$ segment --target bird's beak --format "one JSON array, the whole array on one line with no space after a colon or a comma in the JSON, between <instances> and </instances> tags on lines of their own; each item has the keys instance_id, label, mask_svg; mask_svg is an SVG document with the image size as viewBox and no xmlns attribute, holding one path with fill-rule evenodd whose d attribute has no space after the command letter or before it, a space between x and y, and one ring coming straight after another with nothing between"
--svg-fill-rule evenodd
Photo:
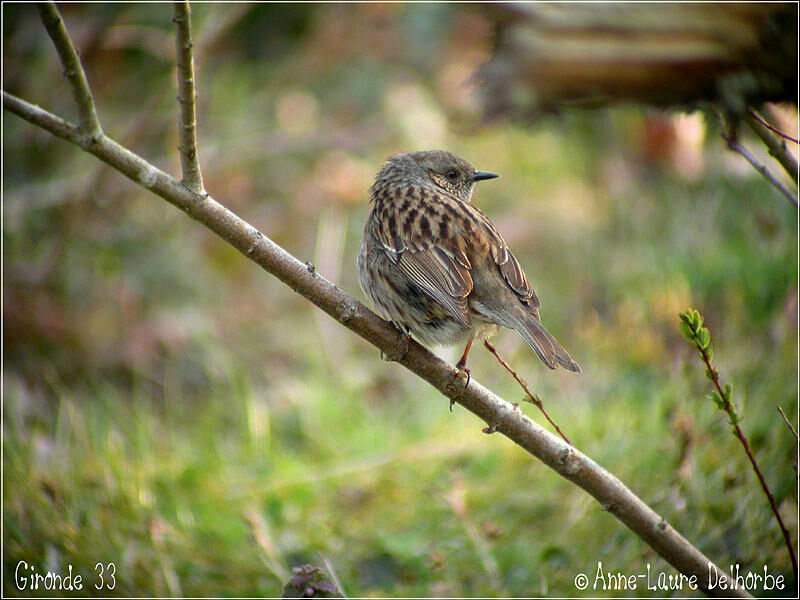
<instances>
[{"instance_id":1,"label":"bird's beak","mask_svg":"<svg viewBox=\"0 0 800 600\"><path fill-rule=\"evenodd\" d=\"M480 171L475 171L472 177L472 181L474 182L491 179L500 177L498 175L493 173Z\"/></svg>"}]
</instances>

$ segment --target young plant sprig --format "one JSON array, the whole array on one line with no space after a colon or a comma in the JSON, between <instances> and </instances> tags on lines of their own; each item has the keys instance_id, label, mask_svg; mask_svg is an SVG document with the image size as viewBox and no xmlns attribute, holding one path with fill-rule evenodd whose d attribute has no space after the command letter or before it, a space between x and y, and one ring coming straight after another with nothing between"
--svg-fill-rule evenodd
<instances>
[{"instance_id":1,"label":"young plant sprig","mask_svg":"<svg viewBox=\"0 0 800 600\"><path fill-rule=\"evenodd\" d=\"M709 329L703 326L703 316L696 310L689 308L687 311L679 314L681 320L680 329L686 339L696 347L706 367L706 375L713 383L715 388L708 397L722 410L728 414L730 423L734 428L738 427L741 418L735 404L731 399L732 393L732 386L728 383L721 385L719 372L711 363L713 356L713 349L711 345L711 337Z\"/></svg>"},{"instance_id":2,"label":"young plant sprig","mask_svg":"<svg viewBox=\"0 0 800 600\"><path fill-rule=\"evenodd\" d=\"M681 331L687 341L695 346L705 365L707 377L713 382L714 388L709 396L719 408L727 413L733 434L738 438L757 476L783 534L791 560L795 581L797 581L798 565L790 535L784 524L773 495L766 482L751 451L750 446L739 425L741 418L735 404L732 399L732 388L730 384L721 384L719 371L712 365L713 351L711 344L711 335L709 329L703 326L703 316L696 310L691 308L679 314Z\"/></svg>"}]
</instances>

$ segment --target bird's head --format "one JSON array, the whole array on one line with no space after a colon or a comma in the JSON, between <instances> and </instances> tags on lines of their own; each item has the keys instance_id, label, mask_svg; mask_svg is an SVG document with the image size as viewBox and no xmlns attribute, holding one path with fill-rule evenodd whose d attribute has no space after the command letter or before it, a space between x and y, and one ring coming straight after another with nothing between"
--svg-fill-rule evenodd
<instances>
[{"instance_id":1,"label":"bird's head","mask_svg":"<svg viewBox=\"0 0 800 600\"><path fill-rule=\"evenodd\" d=\"M466 202L470 201L474 185L478 181L495 178L496 174L477 170L467 161L448 151L434 150L397 154L389 157L388 164L404 169L408 174L431 183L449 193Z\"/></svg>"}]
</instances>

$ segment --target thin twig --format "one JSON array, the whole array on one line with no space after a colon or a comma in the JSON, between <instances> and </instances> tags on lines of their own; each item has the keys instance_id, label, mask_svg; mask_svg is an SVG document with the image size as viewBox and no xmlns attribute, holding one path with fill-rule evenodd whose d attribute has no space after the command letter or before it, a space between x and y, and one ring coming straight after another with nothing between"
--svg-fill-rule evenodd
<instances>
[{"instance_id":1,"label":"thin twig","mask_svg":"<svg viewBox=\"0 0 800 600\"><path fill-rule=\"evenodd\" d=\"M498 353L495 346L487 340L484 340L484 345L496 358L499 362L512 376L523 389L527 396L529 401L537 407L543 414L548 421L556 430L561 437L571 446L574 446L557 424L553 421L545 409L541 397L531 392L526 381L519 376L516 372Z\"/></svg>"},{"instance_id":2,"label":"thin twig","mask_svg":"<svg viewBox=\"0 0 800 600\"><path fill-rule=\"evenodd\" d=\"M324 554L320 553L320 557L321 557L331 578L337 589L343 598L347 599L348 597L335 570L334 569L332 564Z\"/></svg>"},{"instance_id":3,"label":"thin twig","mask_svg":"<svg viewBox=\"0 0 800 600\"><path fill-rule=\"evenodd\" d=\"M752 109L748 109L747 112L751 117L760 123L765 127L780 137L795 144L800 144L800 141L786 134L774 127L761 117Z\"/></svg>"},{"instance_id":4,"label":"thin twig","mask_svg":"<svg viewBox=\"0 0 800 600\"><path fill-rule=\"evenodd\" d=\"M787 426L793 435L795 439L795 443L796 447L800 442L800 439L797 432L791 423L786 416L783 410L779 404L777 408ZM795 454L793 465L793 469L797 477L798 474L798 462L797 451Z\"/></svg>"},{"instance_id":5,"label":"thin twig","mask_svg":"<svg viewBox=\"0 0 800 600\"><path fill-rule=\"evenodd\" d=\"M798 198L790 191L770 172L766 166L761 163L742 145L738 142L736 134L728 125L722 115L718 111L717 115L720 123L720 133L730 149L742 155L752 166L793 204L795 208L798 208Z\"/></svg>"},{"instance_id":6,"label":"thin twig","mask_svg":"<svg viewBox=\"0 0 800 600\"><path fill-rule=\"evenodd\" d=\"M733 427L735 435L740 441L763 490L768 499L769 503L778 523L784 537L791 560L795 580L797 580L798 572L798 564L797 559L789 532L784 523L773 495L765 480L763 475L751 450L747 439L738 424L734 422ZM717 389L718 393L722 394L722 389L719 381L718 372L712 366L705 353L701 351L704 361L712 376L712 381ZM724 400L729 405L730 401Z\"/></svg>"},{"instance_id":7,"label":"thin twig","mask_svg":"<svg viewBox=\"0 0 800 600\"><path fill-rule=\"evenodd\" d=\"M443 496L449 504L455 515L461 522L476 551L478 557L488 577L490 585L493 590L501 590L502 586L499 566L484 535L481 534L469 514L466 502L466 490L462 480L458 479L453 483L452 489ZM501 593L500 597L506 595Z\"/></svg>"},{"instance_id":8,"label":"thin twig","mask_svg":"<svg viewBox=\"0 0 800 600\"><path fill-rule=\"evenodd\" d=\"M718 370L711 365L712 354L710 342L710 333L707 328L702 327L702 317L697 311L691 310L681 314L681 319L687 327L687 332L690 336L706 367L708 376L715 386L718 397L716 401L728 415L735 435L740 442L747 456L765 494L781 530L791 559L794 576L797 582L798 570L797 559L789 532L785 526L776 502L772 493L763 476L751 449L747 439L739 426L740 417L735 404L731 400L731 388L728 383L723 387L720 382ZM694 317L690 314L694 312Z\"/></svg>"},{"instance_id":9,"label":"thin twig","mask_svg":"<svg viewBox=\"0 0 800 600\"><path fill-rule=\"evenodd\" d=\"M777 409L783 418L783 419L793 435L795 439L796 443L800 442L800 439L797 432L790 421L789 421L780 405L778 404Z\"/></svg>"},{"instance_id":10,"label":"thin twig","mask_svg":"<svg viewBox=\"0 0 800 600\"><path fill-rule=\"evenodd\" d=\"M290 571L284 562L270 535L269 528L261 513L255 509L251 508L246 511L244 515L246 522L250 525L253 536L261 552L260 557L263 563L278 581L282 583L288 580L290 576Z\"/></svg>"},{"instance_id":11,"label":"thin twig","mask_svg":"<svg viewBox=\"0 0 800 600\"><path fill-rule=\"evenodd\" d=\"M795 208L798 208L798 198L784 186L769 170L766 166L761 163L743 146L736 140L723 134L723 137L726 141L730 149L742 155L752 166L793 204Z\"/></svg>"},{"instance_id":12,"label":"thin twig","mask_svg":"<svg viewBox=\"0 0 800 600\"><path fill-rule=\"evenodd\" d=\"M79 129L86 137L82 144L90 143L103 134L87 79L77 51L69 36L56 6L51 2L37 4L41 19L56 49L63 67L63 72L68 81L79 111Z\"/></svg>"},{"instance_id":13,"label":"thin twig","mask_svg":"<svg viewBox=\"0 0 800 600\"><path fill-rule=\"evenodd\" d=\"M188 0L174 2L175 15L173 20L176 27L176 47L177 61L178 97L180 112L179 135L179 151L181 159L182 175L182 183L195 193L205 195L200 167L197 155L196 130L196 97L194 81L194 68L192 54L192 44L190 20L190 12Z\"/></svg>"},{"instance_id":14,"label":"thin twig","mask_svg":"<svg viewBox=\"0 0 800 600\"><path fill-rule=\"evenodd\" d=\"M772 156L782 165L784 169L797 185L798 179L798 170L800 170L798 162L788 148L785 140L789 140L797 144L797 141L781 133L767 123L752 110L748 110L746 120L751 129L758 135L768 148L768 152ZM779 139L776 135L779 136L784 139Z\"/></svg>"},{"instance_id":15,"label":"thin twig","mask_svg":"<svg viewBox=\"0 0 800 600\"><path fill-rule=\"evenodd\" d=\"M160 566L161 572L170 597L182 597L183 595L180 584L180 580L175 571L170 557L170 553L165 549L164 537L171 537L168 532L168 526L163 520L156 516L151 518L149 524L150 537L156 552L157 561Z\"/></svg>"}]
</instances>

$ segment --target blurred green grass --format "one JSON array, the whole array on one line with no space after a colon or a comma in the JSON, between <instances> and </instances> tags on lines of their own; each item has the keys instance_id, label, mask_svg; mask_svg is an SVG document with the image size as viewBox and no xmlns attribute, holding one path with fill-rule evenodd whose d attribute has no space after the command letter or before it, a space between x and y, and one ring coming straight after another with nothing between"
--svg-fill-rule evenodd
<instances>
[{"instance_id":1,"label":"blurred green grass","mask_svg":"<svg viewBox=\"0 0 800 600\"><path fill-rule=\"evenodd\" d=\"M178 212L83 153L4 114L3 593L15 596L14 569L19 560L62 573L69 564L84 576L91 595L96 562L116 565L114 595L267 596L278 594L292 566L329 561L350 596L575 596L574 575L604 567L628 574L673 570L594 501L500 436L481 434L483 424L404 372ZM689 122L706 133L700 142L680 138L685 122L633 108L567 114L528 128L506 125L471 131L475 110L459 78L486 57L490 29L479 13L455 6L198 6L193 7L199 91L200 155L209 192L349 292L362 299L354 269L370 180L386 154L442 146L503 177L480 186L474 200L491 216L525 267L542 301L544 322L585 369L580 377L545 370L517 335L506 331L495 340L500 351L543 397L549 412L579 448L622 480L717 564L782 573L791 581L791 569L779 531L743 452L711 402L702 368L677 329L679 310L700 308L713 335L716 365L734 386L746 433L792 533L797 534L796 447L775 406L797 416L797 215L765 182L730 156L701 116ZM170 7L147 5L64 6L65 22L80 46L106 132L172 173L178 172ZM74 110L55 57L33 7L4 5L4 89L73 119ZM471 374L510 401L522 394L486 352L474 350Z\"/></svg>"}]
</instances>

